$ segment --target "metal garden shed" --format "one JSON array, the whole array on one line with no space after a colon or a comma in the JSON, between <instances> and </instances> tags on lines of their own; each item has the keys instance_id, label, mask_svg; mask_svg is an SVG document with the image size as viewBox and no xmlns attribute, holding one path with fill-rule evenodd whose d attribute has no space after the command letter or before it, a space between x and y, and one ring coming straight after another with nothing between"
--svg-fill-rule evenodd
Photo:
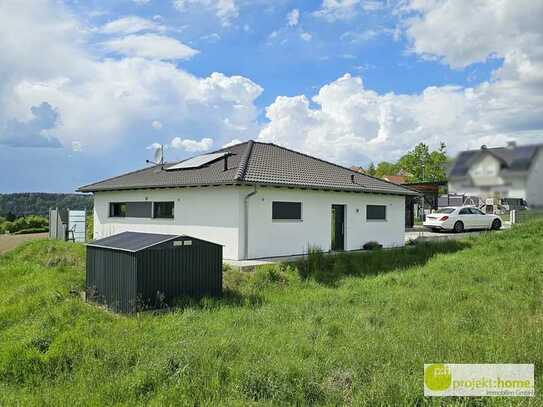
<instances>
[{"instance_id":1,"label":"metal garden shed","mask_svg":"<svg viewBox=\"0 0 543 407\"><path fill-rule=\"evenodd\" d=\"M219 296L222 292L222 245L184 235L171 235L131 232L124 232L109 237L93 241L87 244L86 270L86 286L87 298L103 304L116 311L131 313L142 309L157 308L177 297L184 296L198 297L207 296Z\"/></svg>"}]
</instances>

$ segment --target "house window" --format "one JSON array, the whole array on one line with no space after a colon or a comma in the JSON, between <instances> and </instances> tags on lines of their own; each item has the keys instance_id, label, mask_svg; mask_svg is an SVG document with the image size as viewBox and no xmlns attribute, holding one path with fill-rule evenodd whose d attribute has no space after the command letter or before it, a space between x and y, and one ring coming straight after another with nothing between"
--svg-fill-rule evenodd
<instances>
[{"instance_id":1,"label":"house window","mask_svg":"<svg viewBox=\"0 0 543 407\"><path fill-rule=\"evenodd\" d=\"M110 205L110 217L126 217L127 213L127 205L126 203L116 202L111 202Z\"/></svg>"},{"instance_id":2,"label":"house window","mask_svg":"<svg viewBox=\"0 0 543 407\"><path fill-rule=\"evenodd\" d=\"M134 218L151 218L152 210L152 203L147 201L142 201L138 202L127 202L126 216Z\"/></svg>"},{"instance_id":3,"label":"house window","mask_svg":"<svg viewBox=\"0 0 543 407\"><path fill-rule=\"evenodd\" d=\"M366 208L366 219L369 220L386 220L386 206L382 205L367 205Z\"/></svg>"},{"instance_id":4,"label":"house window","mask_svg":"<svg viewBox=\"0 0 543 407\"><path fill-rule=\"evenodd\" d=\"M174 202L172 201L170 202L154 202L153 208L153 217L156 218L174 218Z\"/></svg>"},{"instance_id":5,"label":"house window","mask_svg":"<svg viewBox=\"0 0 543 407\"><path fill-rule=\"evenodd\" d=\"M272 220L302 220L302 202L291 202L273 201L272 204Z\"/></svg>"}]
</instances>

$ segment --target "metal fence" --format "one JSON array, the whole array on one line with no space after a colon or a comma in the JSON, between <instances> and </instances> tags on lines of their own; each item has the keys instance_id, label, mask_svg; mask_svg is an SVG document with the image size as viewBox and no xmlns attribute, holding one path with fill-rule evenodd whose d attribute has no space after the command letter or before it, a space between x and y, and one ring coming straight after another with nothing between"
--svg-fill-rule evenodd
<instances>
[{"instance_id":1,"label":"metal fence","mask_svg":"<svg viewBox=\"0 0 543 407\"><path fill-rule=\"evenodd\" d=\"M512 211L512 222L516 224L520 224L528 222L532 220L539 219L543 219L543 209L528 209L526 210L520 210Z\"/></svg>"}]
</instances>

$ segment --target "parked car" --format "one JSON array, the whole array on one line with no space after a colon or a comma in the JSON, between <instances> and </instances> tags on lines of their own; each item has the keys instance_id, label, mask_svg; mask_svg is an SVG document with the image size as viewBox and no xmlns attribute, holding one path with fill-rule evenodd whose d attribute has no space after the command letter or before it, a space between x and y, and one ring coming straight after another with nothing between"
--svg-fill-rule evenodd
<instances>
[{"instance_id":1,"label":"parked car","mask_svg":"<svg viewBox=\"0 0 543 407\"><path fill-rule=\"evenodd\" d=\"M469 229L484 229L499 230L502 225L502 219L497 215L484 213L476 207L468 206L462 206L458 207L449 207L441 208L435 212L427 215L423 225L432 230L450 230L459 233Z\"/></svg>"}]
</instances>

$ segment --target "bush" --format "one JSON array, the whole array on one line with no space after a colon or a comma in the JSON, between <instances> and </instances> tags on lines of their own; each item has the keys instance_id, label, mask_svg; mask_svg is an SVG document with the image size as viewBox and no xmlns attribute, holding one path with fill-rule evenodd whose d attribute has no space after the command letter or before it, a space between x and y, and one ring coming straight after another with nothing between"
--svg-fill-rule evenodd
<instances>
[{"instance_id":1,"label":"bush","mask_svg":"<svg viewBox=\"0 0 543 407\"><path fill-rule=\"evenodd\" d=\"M24 230L31 229L42 229L48 227L48 220L46 217L34 215L24 217L20 217L13 221L4 221L0 226L0 233L7 233L5 232L13 233Z\"/></svg>"},{"instance_id":2,"label":"bush","mask_svg":"<svg viewBox=\"0 0 543 407\"><path fill-rule=\"evenodd\" d=\"M371 241L367 242L361 247L365 250L378 250L382 248L382 245L375 241Z\"/></svg>"}]
</instances>

